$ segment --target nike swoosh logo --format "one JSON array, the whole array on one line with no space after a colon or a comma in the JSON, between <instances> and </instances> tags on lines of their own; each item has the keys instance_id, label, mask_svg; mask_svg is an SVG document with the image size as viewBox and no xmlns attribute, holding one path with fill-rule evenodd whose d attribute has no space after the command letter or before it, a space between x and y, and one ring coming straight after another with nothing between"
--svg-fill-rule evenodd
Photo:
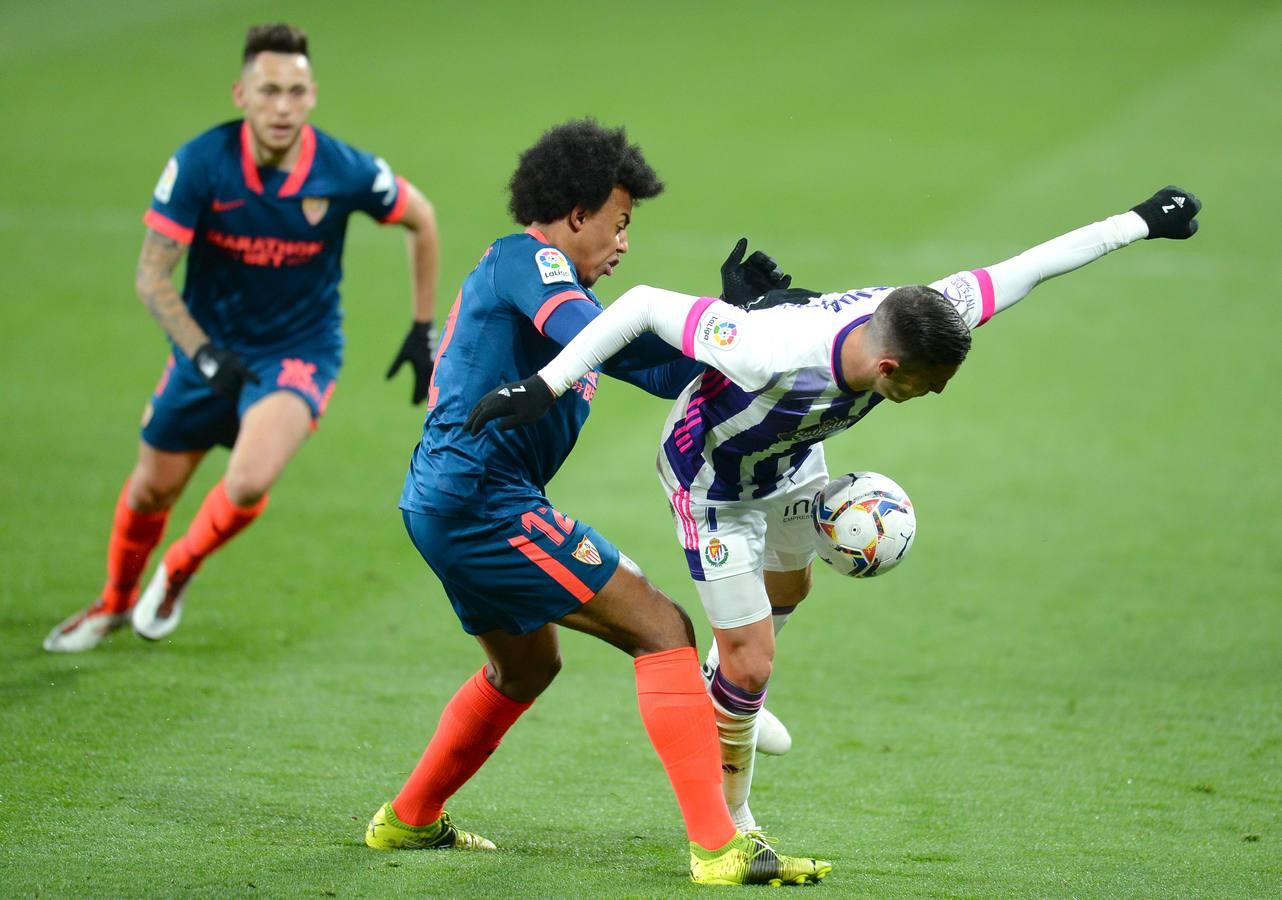
<instances>
[{"instance_id":1,"label":"nike swoosh logo","mask_svg":"<svg viewBox=\"0 0 1282 900\"><path fill-rule=\"evenodd\" d=\"M219 213L228 211L239 207L245 205L245 200L222 201L215 199L212 203L212 208L214 212Z\"/></svg>"}]
</instances>

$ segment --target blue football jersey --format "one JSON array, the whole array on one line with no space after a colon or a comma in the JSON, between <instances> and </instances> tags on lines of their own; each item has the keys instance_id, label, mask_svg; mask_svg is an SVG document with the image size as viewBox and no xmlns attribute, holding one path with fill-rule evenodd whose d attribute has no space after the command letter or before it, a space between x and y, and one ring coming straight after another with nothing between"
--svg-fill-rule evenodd
<instances>
[{"instance_id":1,"label":"blue football jersey","mask_svg":"<svg viewBox=\"0 0 1282 900\"><path fill-rule=\"evenodd\" d=\"M143 221L154 230L190 246L183 297L194 318L217 345L248 353L266 352L304 340L316 345L342 346L338 285L342 276L341 258L349 216L358 209L387 224L400 220L407 197L404 184L383 161L305 124L300 135L300 155L291 172L257 166L252 153L248 123L236 121L217 126L183 145L167 163Z\"/></svg>"},{"instance_id":2,"label":"blue football jersey","mask_svg":"<svg viewBox=\"0 0 1282 900\"><path fill-rule=\"evenodd\" d=\"M557 401L547 415L534 424L505 432L489 426L476 438L461 428L478 399L500 384L521 380L540 369L558 353L562 346L544 335L544 325L557 307L569 301L587 301L601 308L594 294L579 283L573 263L533 228L495 241L466 279L445 323L428 400L428 413L420 441L412 457L399 506L411 512L483 517L511 508L528 508L528 500L542 496L546 485L569 454L590 411L600 373L591 371Z\"/></svg>"}]
</instances>

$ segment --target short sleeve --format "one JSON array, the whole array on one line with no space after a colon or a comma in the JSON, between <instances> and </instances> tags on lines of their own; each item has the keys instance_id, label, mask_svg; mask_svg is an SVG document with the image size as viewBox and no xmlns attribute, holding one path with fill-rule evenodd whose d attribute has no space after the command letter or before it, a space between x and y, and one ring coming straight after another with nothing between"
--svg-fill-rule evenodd
<instances>
[{"instance_id":1,"label":"short sleeve","mask_svg":"<svg viewBox=\"0 0 1282 900\"><path fill-rule=\"evenodd\" d=\"M681 335L681 350L684 355L717 369L743 388L750 390L761 390L775 374L778 341L763 324L762 314L750 313L713 298L702 298L689 307Z\"/></svg>"},{"instance_id":2,"label":"short sleeve","mask_svg":"<svg viewBox=\"0 0 1282 900\"><path fill-rule=\"evenodd\" d=\"M384 159L357 150L356 171L353 178L355 193L353 200L354 207L363 211L382 224L394 224L400 221L408 199L407 182L395 173Z\"/></svg>"},{"instance_id":3,"label":"short sleeve","mask_svg":"<svg viewBox=\"0 0 1282 900\"><path fill-rule=\"evenodd\" d=\"M168 160L154 189L150 206L142 219L149 228L184 244L191 245L200 214L209 201L209 183L199 156L189 144L182 148Z\"/></svg>"},{"instance_id":4,"label":"short sleeve","mask_svg":"<svg viewBox=\"0 0 1282 900\"><path fill-rule=\"evenodd\" d=\"M582 301L598 306L578 281L572 265L559 249L532 240L524 239L502 248L493 270L495 294L508 301L522 314L531 320L538 331L544 335L547 320L558 307L567 302Z\"/></svg>"}]
</instances>

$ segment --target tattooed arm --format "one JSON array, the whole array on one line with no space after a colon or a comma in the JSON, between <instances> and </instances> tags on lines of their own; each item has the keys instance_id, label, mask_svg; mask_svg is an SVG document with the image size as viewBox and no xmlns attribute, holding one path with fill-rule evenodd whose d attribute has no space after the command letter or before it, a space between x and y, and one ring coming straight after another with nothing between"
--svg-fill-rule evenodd
<instances>
[{"instance_id":1,"label":"tattooed arm","mask_svg":"<svg viewBox=\"0 0 1282 900\"><path fill-rule=\"evenodd\" d=\"M152 229L147 229L136 272L136 290L140 299L167 334L189 358L203 345L209 342L209 338L190 313L173 281L173 272L186 250L185 245Z\"/></svg>"}]
</instances>

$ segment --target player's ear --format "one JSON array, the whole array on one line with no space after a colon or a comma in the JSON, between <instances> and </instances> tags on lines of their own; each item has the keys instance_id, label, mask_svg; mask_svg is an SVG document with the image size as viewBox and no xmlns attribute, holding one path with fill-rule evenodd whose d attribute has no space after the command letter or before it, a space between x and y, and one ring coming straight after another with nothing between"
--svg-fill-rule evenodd
<instances>
[{"instance_id":1,"label":"player's ear","mask_svg":"<svg viewBox=\"0 0 1282 900\"><path fill-rule=\"evenodd\" d=\"M900 366L899 361L889 358L883 358L878 360L876 368L878 375L884 378L890 378L899 370Z\"/></svg>"},{"instance_id":2,"label":"player's ear","mask_svg":"<svg viewBox=\"0 0 1282 900\"><path fill-rule=\"evenodd\" d=\"M245 109L245 89L242 79L237 79L232 86L232 96L234 104L241 109Z\"/></svg>"},{"instance_id":3,"label":"player's ear","mask_svg":"<svg viewBox=\"0 0 1282 900\"><path fill-rule=\"evenodd\" d=\"M568 224L572 231L576 233L582 230L585 226L588 219L592 212L581 206L575 206L567 216Z\"/></svg>"}]
</instances>

